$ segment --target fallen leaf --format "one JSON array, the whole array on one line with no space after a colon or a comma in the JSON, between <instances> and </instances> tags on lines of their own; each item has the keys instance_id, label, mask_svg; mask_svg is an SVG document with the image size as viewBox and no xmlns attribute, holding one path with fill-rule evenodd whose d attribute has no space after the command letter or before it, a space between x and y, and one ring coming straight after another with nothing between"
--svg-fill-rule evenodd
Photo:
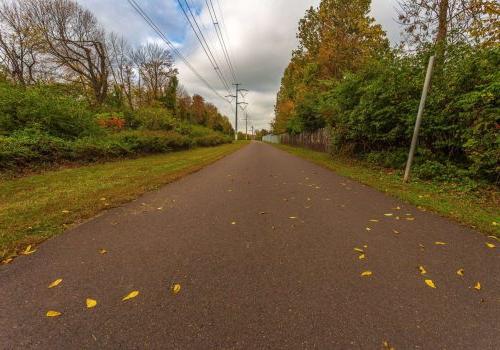
<instances>
[{"instance_id":1,"label":"fallen leaf","mask_svg":"<svg viewBox=\"0 0 500 350\"><path fill-rule=\"evenodd\" d=\"M93 299L87 298L86 301L86 307L89 308L93 308L97 305L97 301Z\"/></svg>"},{"instance_id":2,"label":"fallen leaf","mask_svg":"<svg viewBox=\"0 0 500 350\"><path fill-rule=\"evenodd\" d=\"M157 210L163 210L163 207L158 207Z\"/></svg>"},{"instance_id":3,"label":"fallen leaf","mask_svg":"<svg viewBox=\"0 0 500 350\"><path fill-rule=\"evenodd\" d=\"M405 218L407 221L413 221L416 219L413 217L409 217Z\"/></svg>"},{"instance_id":4,"label":"fallen leaf","mask_svg":"<svg viewBox=\"0 0 500 350\"><path fill-rule=\"evenodd\" d=\"M104 198L100 198L100 201L105 201L107 199L103 197Z\"/></svg>"},{"instance_id":5,"label":"fallen leaf","mask_svg":"<svg viewBox=\"0 0 500 350\"><path fill-rule=\"evenodd\" d=\"M66 214L70 212L71 211L66 210L62 210L62 213Z\"/></svg>"},{"instance_id":6,"label":"fallen leaf","mask_svg":"<svg viewBox=\"0 0 500 350\"><path fill-rule=\"evenodd\" d=\"M107 250L106 249L103 249L99 250L99 253L102 254L106 254L107 252Z\"/></svg>"},{"instance_id":7,"label":"fallen leaf","mask_svg":"<svg viewBox=\"0 0 500 350\"><path fill-rule=\"evenodd\" d=\"M384 214L384 216L389 217L393 216L393 213L388 213Z\"/></svg>"},{"instance_id":8,"label":"fallen leaf","mask_svg":"<svg viewBox=\"0 0 500 350\"><path fill-rule=\"evenodd\" d=\"M462 276L464 276L464 269L461 269L457 270L457 275Z\"/></svg>"},{"instance_id":9,"label":"fallen leaf","mask_svg":"<svg viewBox=\"0 0 500 350\"><path fill-rule=\"evenodd\" d=\"M49 284L48 288L53 288L59 285L63 280L61 279L56 279L56 280Z\"/></svg>"},{"instance_id":10,"label":"fallen leaf","mask_svg":"<svg viewBox=\"0 0 500 350\"><path fill-rule=\"evenodd\" d=\"M365 271L361 273L361 277L367 277L372 275L372 272L370 271Z\"/></svg>"},{"instance_id":11,"label":"fallen leaf","mask_svg":"<svg viewBox=\"0 0 500 350\"><path fill-rule=\"evenodd\" d=\"M232 221L234 222L231 222L231 225L236 225L236 222Z\"/></svg>"},{"instance_id":12,"label":"fallen leaf","mask_svg":"<svg viewBox=\"0 0 500 350\"><path fill-rule=\"evenodd\" d=\"M475 286L473 288L479 291L480 289L481 291L481 286L480 282L476 282Z\"/></svg>"},{"instance_id":13,"label":"fallen leaf","mask_svg":"<svg viewBox=\"0 0 500 350\"><path fill-rule=\"evenodd\" d=\"M429 279L426 279L425 282L428 286L432 288L436 288L436 287L433 281Z\"/></svg>"},{"instance_id":14,"label":"fallen leaf","mask_svg":"<svg viewBox=\"0 0 500 350\"><path fill-rule=\"evenodd\" d=\"M22 253L24 255L28 255L32 254L37 250L35 249L31 250L32 246L33 245L28 245Z\"/></svg>"},{"instance_id":15,"label":"fallen leaf","mask_svg":"<svg viewBox=\"0 0 500 350\"><path fill-rule=\"evenodd\" d=\"M373 222L379 222L379 220L375 219L371 219L368 221Z\"/></svg>"},{"instance_id":16,"label":"fallen leaf","mask_svg":"<svg viewBox=\"0 0 500 350\"><path fill-rule=\"evenodd\" d=\"M6 264L4 265L11 263L13 260L13 258L6 258L8 259L4 259L2 262L2 264Z\"/></svg>"},{"instance_id":17,"label":"fallen leaf","mask_svg":"<svg viewBox=\"0 0 500 350\"><path fill-rule=\"evenodd\" d=\"M171 290L172 294L175 295L179 293L181 289L181 285L177 283L176 283L172 285Z\"/></svg>"},{"instance_id":18,"label":"fallen leaf","mask_svg":"<svg viewBox=\"0 0 500 350\"><path fill-rule=\"evenodd\" d=\"M423 249L426 247L422 244L419 244L419 246L422 250Z\"/></svg>"},{"instance_id":19,"label":"fallen leaf","mask_svg":"<svg viewBox=\"0 0 500 350\"><path fill-rule=\"evenodd\" d=\"M399 234L400 232L396 230L393 230L394 235L395 234Z\"/></svg>"},{"instance_id":20,"label":"fallen leaf","mask_svg":"<svg viewBox=\"0 0 500 350\"><path fill-rule=\"evenodd\" d=\"M133 291L129 293L129 294L122 298L122 301L124 301L137 297L139 295L139 291Z\"/></svg>"},{"instance_id":21,"label":"fallen leaf","mask_svg":"<svg viewBox=\"0 0 500 350\"><path fill-rule=\"evenodd\" d=\"M354 247L354 251L361 253L363 253L365 252L361 249L356 247L355 249Z\"/></svg>"},{"instance_id":22,"label":"fallen leaf","mask_svg":"<svg viewBox=\"0 0 500 350\"><path fill-rule=\"evenodd\" d=\"M422 275L425 275L427 272L423 266L419 266L419 270Z\"/></svg>"},{"instance_id":23,"label":"fallen leaf","mask_svg":"<svg viewBox=\"0 0 500 350\"><path fill-rule=\"evenodd\" d=\"M368 245L365 245L362 247L367 248L368 248Z\"/></svg>"},{"instance_id":24,"label":"fallen leaf","mask_svg":"<svg viewBox=\"0 0 500 350\"><path fill-rule=\"evenodd\" d=\"M486 245L488 248L495 248L496 246L494 244L487 242Z\"/></svg>"},{"instance_id":25,"label":"fallen leaf","mask_svg":"<svg viewBox=\"0 0 500 350\"><path fill-rule=\"evenodd\" d=\"M361 259L365 259L365 254L360 254L358 258L358 259L363 260Z\"/></svg>"},{"instance_id":26,"label":"fallen leaf","mask_svg":"<svg viewBox=\"0 0 500 350\"><path fill-rule=\"evenodd\" d=\"M488 236L488 238L494 239L498 241L500 241L500 238L499 238L495 236L490 236L492 235Z\"/></svg>"},{"instance_id":27,"label":"fallen leaf","mask_svg":"<svg viewBox=\"0 0 500 350\"><path fill-rule=\"evenodd\" d=\"M296 219L298 218L294 216L290 216L289 219Z\"/></svg>"},{"instance_id":28,"label":"fallen leaf","mask_svg":"<svg viewBox=\"0 0 500 350\"><path fill-rule=\"evenodd\" d=\"M397 210L401 210L402 209L398 206L396 207L391 209Z\"/></svg>"},{"instance_id":29,"label":"fallen leaf","mask_svg":"<svg viewBox=\"0 0 500 350\"><path fill-rule=\"evenodd\" d=\"M49 310L51 311L47 311L46 316L49 317L57 317L61 315L61 313L57 311Z\"/></svg>"},{"instance_id":30,"label":"fallen leaf","mask_svg":"<svg viewBox=\"0 0 500 350\"><path fill-rule=\"evenodd\" d=\"M371 231L371 228L370 227L366 227L366 231Z\"/></svg>"},{"instance_id":31,"label":"fallen leaf","mask_svg":"<svg viewBox=\"0 0 500 350\"><path fill-rule=\"evenodd\" d=\"M386 350L395 350L395 348L391 346L388 342L389 341L383 341L382 346L383 344L383 349Z\"/></svg>"},{"instance_id":32,"label":"fallen leaf","mask_svg":"<svg viewBox=\"0 0 500 350\"><path fill-rule=\"evenodd\" d=\"M434 243L436 244L434 245L447 245L447 243L446 242L442 242L438 241Z\"/></svg>"}]
</instances>

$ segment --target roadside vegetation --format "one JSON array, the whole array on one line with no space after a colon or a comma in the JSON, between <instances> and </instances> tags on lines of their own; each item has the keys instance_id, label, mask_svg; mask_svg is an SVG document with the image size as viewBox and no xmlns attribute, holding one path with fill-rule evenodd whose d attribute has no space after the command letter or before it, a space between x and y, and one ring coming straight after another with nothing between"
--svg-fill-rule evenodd
<instances>
[{"instance_id":1,"label":"roadside vegetation","mask_svg":"<svg viewBox=\"0 0 500 350\"><path fill-rule=\"evenodd\" d=\"M499 192L495 187L484 188L480 191L471 192L463 188L460 183L444 183L421 180L415 180L407 184L402 182L402 170L396 171L350 158L340 157L307 149L285 145L273 145L290 153L308 160L334 171L338 174L355 180L412 204L423 210L428 210L453 219L461 223L479 230L487 234L500 238L500 209Z\"/></svg>"},{"instance_id":2,"label":"roadside vegetation","mask_svg":"<svg viewBox=\"0 0 500 350\"><path fill-rule=\"evenodd\" d=\"M187 149L198 146L213 146L231 142L234 132L228 119L200 95L189 96L184 90L177 77L178 73L170 52L157 44L147 44L137 47L130 46L125 40L112 33L106 33L92 13L71 0L27 0L23 1L5 1L0 4L0 177L5 178L20 176L63 166L71 166Z\"/></svg>"},{"instance_id":3,"label":"roadside vegetation","mask_svg":"<svg viewBox=\"0 0 500 350\"><path fill-rule=\"evenodd\" d=\"M317 8L310 8L300 22L298 31L299 47L293 53L291 61L284 74L277 98L275 119L272 125L273 134L310 132L325 127L330 131L332 141L331 150L334 155L360 160L391 169L403 169L413 131L427 65L430 55L436 55L436 66L426 107L413 172L417 179L460 184L473 190L498 187L500 179L500 37L498 26L500 19L500 5L494 1L459 1L455 2L428 0L424 1L406 0L400 2L399 21L405 34L404 41L399 47L390 47L386 34L369 14L371 0L355 1L322 0Z\"/></svg>"},{"instance_id":4,"label":"roadside vegetation","mask_svg":"<svg viewBox=\"0 0 500 350\"><path fill-rule=\"evenodd\" d=\"M207 165L214 162L246 145L244 141L210 148L202 148L174 153L148 156L130 160L124 160L75 168L47 172L37 175L3 181L0 181L0 262L21 252L29 245L34 245L48 238L63 232L74 224L94 216L103 210L131 201L147 191L154 190L187 174L194 172Z\"/></svg>"}]
</instances>

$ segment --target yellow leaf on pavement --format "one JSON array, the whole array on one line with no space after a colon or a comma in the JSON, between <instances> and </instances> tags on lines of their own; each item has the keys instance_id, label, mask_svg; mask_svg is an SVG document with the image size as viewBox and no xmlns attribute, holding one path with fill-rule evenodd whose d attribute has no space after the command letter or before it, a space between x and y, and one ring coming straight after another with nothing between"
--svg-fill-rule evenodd
<instances>
[{"instance_id":1,"label":"yellow leaf on pavement","mask_svg":"<svg viewBox=\"0 0 500 350\"><path fill-rule=\"evenodd\" d=\"M48 288L53 288L59 285L62 281L62 279L56 279L56 280L49 284Z\"/></svg>"},{"instance_id":2,"label":"yellow leaf on pavement","mask_svg":"<svg viewBox=\"0 0 500 350\"><path fill-rule=\"evenodd\" d=\"M356 247L355 249L354 247L354 251L361 253L363 253L365 252L361 249Z\"/></svg>"},{"instance_id":3,"label":"yellow leaf on pavement","mask_svg":"<svg viewBox=\"0 0 500 350\"><path fill-rule=\"evenodd\" d=\"M379 220L375 219L371 219L368 221L373 222L379 222Z\"/></svg>"},{"instance_id":4,"label":"yellow leaf on pavement","mask_svg":"<svg viewBox=\"0 0 500 350\"><path fill-rule=\"evenodd\" d=\"M28 245L22 253L24 255L28 255L32 254L37 250L35 249L32 250L32 245Z\"/></svg>"},{"instance_id":5,"label":"yellow leaf on pavement","mask_svg":"<svg viewBox=\"0 0 500 350\"><path fill-rule=\"evenodd\" d=\"M93 299L87 298L86 301L86 307L88 308L92 308L96 306L97 305L97 301Z\"/></svg>"},{"instance_id":6,"label":"yellow leaf on pavement","mask_svg":"<svg viewBox=\"0 0 500 350\"><path fill-rule=\"evenodd\" d=\"M231 222L231 225L236 225L236 222L232 221L234 222Z\"/></svg>"},{"instance_id":7,"label":"yellow leaf on pavement","mask_svg":"<svg viewBox=\"0 0 500 350\"><path fill-rule=\"evenodd\" d=\"M400 232L396 230L393 230L394 235L395 234L399 234Z\"/></svg>"},{"instance_id":8,"label":"yellow leaf on pavement","mask_svg":"<svg viewBox=\"0 0 500 350\"><path fill-rule=\"evenodd\" d=\"M384 214L384 216L389 217L393 216L393 213L388 213Z\"/></svg>"},{"instance_id":9,"label":"yellow leaf on pavement","mask_svg":"<svg viewBox=\"0 0 500 350\"><path fill-rule=\"evenodd\" d=\"M122 301L124 301L137 297L139 295L139 291L133 291L129 293L129 294L122 298Z\"/></svg>"},{"instance_id":10,"label":"yellow leaf on pavement","mask_svg":"<svg viewBox=\"0 0 500 350\"><path fill-rule=\"evenodd\" d=\"M365 259L365 254L360 254L362 255L358 255L360 256L358 257L360 260Z\"/></svg>"},{"instance_id":11,"label":"yellow leaf on pavement","mask_svg":"<svg viewBox=\"0 0 500 350\"><path fill-rule=\"evenodd\" d=\"M57 311L49 310L51 311L47 311L46 316L49 317L57 317L61 315L61 313Z\"/></svg>"},{"instance_id":12,"label":"yellow leaf on pavement","mask_svg":"<svg viewBox=\"0 0 500 350\"><path fill-rule=\"evenodd\" d=\"M434 243L436 244L434 245L447 245L447 243L446 242L442 242L438 241Z\"/></svg>"},{"instance_id":13,"label":"yellow leaf on pavement","mask_svg":"<svg viewBox=\"0 0 500 350\"><path fill-rule=\"evenodd\" d=\"M106 249L103 249L99 250L99 253L102 254L106 254L107 252L107 250Z\"/></svg>"},{"instance_id":14,"label":"yellow leaf on pavement","mask_svg":"<svg viewBox=\"0 0 500 350\"><path fill-rule=\"evenodd\" d=\"M296 219L298 218L294 216L290 216L289 219Z\"/></svg>"},{"instance_id":15,"label":"yellow leaf on pavement","mask_svg":"<svg viewBox=\"0 0 500 350\"><path fill-rule=\"evenodd\" d=\"M487 242L486 245L488 248L495 248L496 246L494 244Z\"/></svg>"},{"instance_id":16,"label":"yellow leaf on pavement","mask_svg":"<svg viewBox=\"0 0 500 350\"><path fill-rule=\"evenodd\" d=\"M464 269L461 269L457 270L457 275L462 276L464 276Z\"/></svg>"},{"instance_id":17,"label":"yellow leaf on pavement","mask_svg":"<svg viewBox=\"0 0 500 350\"><path fill-rule=\"evenodd\" d=\"M366 227L366 231L371 231L371 228L370 227Z\"/></svg>"},{"instance_id":18,"label":"yellow leaf on pavement","mask_svg":"<svg viewBox=\"0 0 500 350\"><path fill-rule=\"evenodd\" d=\"M172 294L175 295L179 293L181 289L181 285L178 283L176 283L172 285L171 290Z\"/></svg>"},{"instance_id":19,"label":"yellow leaf on pavement","mask_svg":"<svg viewBox=\"0 0 500 350\"><path fill-rule=\"evenodd\" d=\"M473 288L479 291L480 289L481 291L481 286L480 282L477 282Z\"/></svg>"},{"instance_id":20,"label":"yellow leaf on pavement","mask_svg":"<svg viewBox=\"0 0 500 350\"><path fill-rule=\"evenodd\" d=\"M419 270L422 275L425 275L427 272L423 266L419 266Z\"/></svg>"},{"instance_id":21,"label":"yellow leaf on pavement","mask_svg":"<svg viewBox=\"0 0 500 350\"><path fill-rule=\"evenodd\" d=\"M4 265L11 263L13 260L13 258L8 258L4 260L3 259L2 264L6 264Z\"/></svg>"},{"instance_id":22,"label":"yellow leaf on pavement","mask_svg":"<svg viewBox=\"0 0 500 350\"><path fill-rule=\"evenodd\" d=\"M425 282L428 286L432 288L436 288L436 287L433 281L429 279L426 279Z\"/></svg>"},{"instance_id":23,"label":"yellow leaf on pavement","mask_svg":"<svg viewBox=\"0 0 500 350\"><path fill-rule=\"evenodd\" d=\"M361 273L361 277L367 277L372 275L372 272L370 271L365 271Z\"/></svg>"}]
</instances>

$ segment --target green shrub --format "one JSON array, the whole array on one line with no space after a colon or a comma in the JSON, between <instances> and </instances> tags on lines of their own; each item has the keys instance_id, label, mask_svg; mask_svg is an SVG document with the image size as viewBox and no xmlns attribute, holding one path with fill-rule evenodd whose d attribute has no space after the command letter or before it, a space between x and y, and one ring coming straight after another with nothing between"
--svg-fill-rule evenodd
<instances>
[{"instance_id":1,"label":"green shrub","mask_svg":"<svg viewBox=\"0 0 500 350\"><path fill-rule=\"evenodd\" d=\"M421 177L458 180L467 177L478 180L485 180L498 184L500 179L500 47L478 48L463 44L449 46L445 64L437 67L432 83L420 131L418 151L415 164ZM319 109L332 128L332 152L343 152L384 166L402 168L406 161L404 155L408 150L412 136L428 59L431 52L423 51L416 55L400 55L395 52L369 62L357 72L346 74L341 81L333 80L324 83L325 89L319 101ZM456 169L462 169L459 176Z\"/></svg>"},{"instance_id":2,"label":"green shrub","mask_svg":"<svg viewBox=\"0 0 500 350\"><path fill-rule=\"evenodd\" d=\"M160 107L145 107L147 108L142 108L134 112L135 118L139 124L140 128L150 130L160 130L169 131L174 129L176 125L176 122L172 115L170 111Z\"/></svg>"},{"instance_id":3,"label":"green shrub","mask_svg":"<svg viewBox=\"0 0 500 350\"><path fill-rule=\"evenodd\" d=\"M100 130L86 101L73 95L64 93L61 88L42 85L31 87L24 89L5 82L0 82L0 128L8 133L27 128L36 127L51 135L63 138L75 138L89 135L98 134Z\"/></svg>"}]
</instances>

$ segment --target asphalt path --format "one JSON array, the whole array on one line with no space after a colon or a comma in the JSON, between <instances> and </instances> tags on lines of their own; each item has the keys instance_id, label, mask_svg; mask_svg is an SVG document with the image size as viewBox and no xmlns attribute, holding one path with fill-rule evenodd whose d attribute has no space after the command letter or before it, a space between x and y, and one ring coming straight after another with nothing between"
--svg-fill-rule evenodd
<instances>
[{"instance_id":1,"label":"asphalt path","mask_svg":"<svg viewBox=\"0 0 500 350\"><path fill-rule=\"evenodd\" d=\"M268 145L255 142L235 153L195 173L126 205L113 209L39 246L34 254L20 257L10 264L0 267L0 349L384 349L500 349L500 264L498 248L487 248L485 235L433 214L419 209ZM121 301L130 291L140 291L135 298ZM98 301L94 308L86 308L86 298ZM49 310L60 312L59 317L46 317ZM55 279L63 279L57 287L47 288ZM181 287L177 294L171 290L176 283ZM431 280L435 289L424 281ZM463 276L456 274L462 268Z\"/></svg>"}]
</instances>

